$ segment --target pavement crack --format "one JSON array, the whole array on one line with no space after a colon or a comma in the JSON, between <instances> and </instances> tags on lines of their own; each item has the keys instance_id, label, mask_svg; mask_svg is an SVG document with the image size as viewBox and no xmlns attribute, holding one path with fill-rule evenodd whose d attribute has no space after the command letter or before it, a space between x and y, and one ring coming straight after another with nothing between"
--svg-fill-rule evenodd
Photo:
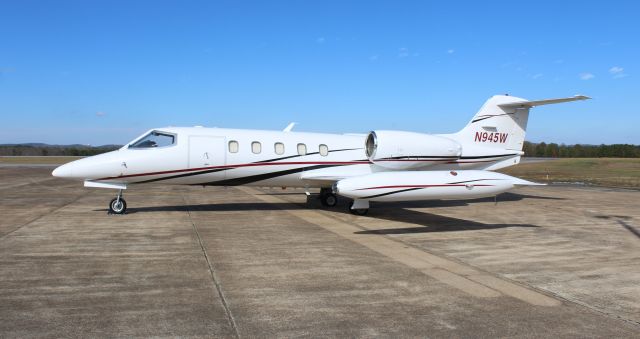
<instances>
[{"instance_id":1,"label":"pavement crack","mask_svg":"<svg viewBox=\"0 0 640 339\"><path fill-rule=\"evenodd\" d=\"M202 252L207 263L212 280L214 286L221 300L221 302L227 316L228 321L234 332L236 338L240 338L239 331L236 322L230 309L225 295L222 288L219 278L216 273L214 266L209 257L203 242L196 225L192 217L191 212L187 206L188 206L186 199L182 196L184 203L186 211Z\"/></svg>"},{"instance_id":2,"label":"pavement crack","mask_svg":"<svg viewBox=\"0 0 640 339\"><path fill-rule=\"evenodd\" d=\"M632 233L637 237L640 238L640 231L635 228L634 227L623 220L619 218L618 218L617 222L621 225L626 229Z\"/></svg>"},{"instance_id":3,"label":"pavement crack","mask_svg":"<svg viewBox=\"0 0 640 339\"><path fill-rule=\"evenodd\" d=\"M10 235L14 233L22 228L31 224L41 219L62 209L69 205L73 204L80 199L88 195L91 192L87 192L80 195L68 202L62 205L44 213L26 222L12 230L0 236L0 240L6 239Z\"/></svg>"}]
</instances>

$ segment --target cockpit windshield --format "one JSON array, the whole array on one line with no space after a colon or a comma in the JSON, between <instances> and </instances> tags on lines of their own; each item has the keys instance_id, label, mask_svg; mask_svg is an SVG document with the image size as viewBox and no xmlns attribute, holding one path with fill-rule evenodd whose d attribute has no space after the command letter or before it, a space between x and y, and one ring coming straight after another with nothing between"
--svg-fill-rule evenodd
<instances>
[{"instance_id":1,"label":"cockpit windshield","mask_svg":"<svg viewBox=\"0 0 640 339\"><path fill-rule=\"evenodd\" d=\"M166 147L175 144L175 135L167 133L156 131L152 131L134 143L129 146L129 148L133 148L140 149L149 148Z\"/></svg>"}]
</instances>

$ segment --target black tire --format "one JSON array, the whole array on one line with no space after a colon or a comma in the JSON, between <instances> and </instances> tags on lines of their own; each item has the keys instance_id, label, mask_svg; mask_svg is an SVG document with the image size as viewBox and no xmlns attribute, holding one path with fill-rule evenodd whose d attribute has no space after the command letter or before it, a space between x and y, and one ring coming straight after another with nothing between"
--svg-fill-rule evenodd
<instances>
[{"instance_id":1,"label":"black tire","mask_svg":"<svg viewBox=\"0 0 640 339\"><path fill-rule=\"evenodd\" d=\"M125 213L127 208L126 201L123 199L114 198L109 204L109 213L114 214L123 214Z\"/></svg>"},{"instance_id":2,"label":"black tire","mask_svg":"<svg viewBox=\"0 0 640 339\"><path fill-rule=\"evenodd\" d=\"M336 195L332 193L329 193L322 196L321 197L321 202L323 206L328 207L333 207L337 205L338 199Z\"/></svg>"},{"instance_id":3,"label":"black tire","mask_svg":"<svg viewBox=\"0 0 640 339\"><path fill-rule=\"evenodd\" d=\"M349 206L349 212L352 214L360 216L363 216L367 214L369 210L368 208L364 209L354 209L350 208L353 206L353 201Z\"/></svg>"}]
</instances>

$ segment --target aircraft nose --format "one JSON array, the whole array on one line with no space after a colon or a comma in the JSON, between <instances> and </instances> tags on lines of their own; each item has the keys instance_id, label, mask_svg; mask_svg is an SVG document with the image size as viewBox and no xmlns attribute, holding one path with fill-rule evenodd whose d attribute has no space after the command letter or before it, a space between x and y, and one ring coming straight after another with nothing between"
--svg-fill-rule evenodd
<instances>
[{"instance_id":1,"label":"aircraft nose","mask_svg":"<svg viewBox=\"0 0 640 339\"><path fill-rule=\"evenodd\" d=\"M65 164L53 169L55 170L51 173L54 177L65 178L71 178L73 175L72 166L69 164Z\"/></svg>"}]
</instances>

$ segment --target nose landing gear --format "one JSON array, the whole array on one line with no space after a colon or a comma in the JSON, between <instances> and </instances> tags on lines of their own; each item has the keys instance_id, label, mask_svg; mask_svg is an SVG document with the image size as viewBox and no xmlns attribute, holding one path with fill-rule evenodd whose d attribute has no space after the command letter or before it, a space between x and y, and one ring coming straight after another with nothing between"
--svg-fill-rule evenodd
<instances>
[{"instance_id":1,"label":"nose landing gear","mask_svg":"<svg viewBox=\"0 0 640 339\"><path fill-rule=\"evenodd\" d=\"M120 190L116 198L113 199L109 204L109 214L124 214L126 211L127 207L126 202L122 197L122 190Z\"/></svg>"}]
</instances>

